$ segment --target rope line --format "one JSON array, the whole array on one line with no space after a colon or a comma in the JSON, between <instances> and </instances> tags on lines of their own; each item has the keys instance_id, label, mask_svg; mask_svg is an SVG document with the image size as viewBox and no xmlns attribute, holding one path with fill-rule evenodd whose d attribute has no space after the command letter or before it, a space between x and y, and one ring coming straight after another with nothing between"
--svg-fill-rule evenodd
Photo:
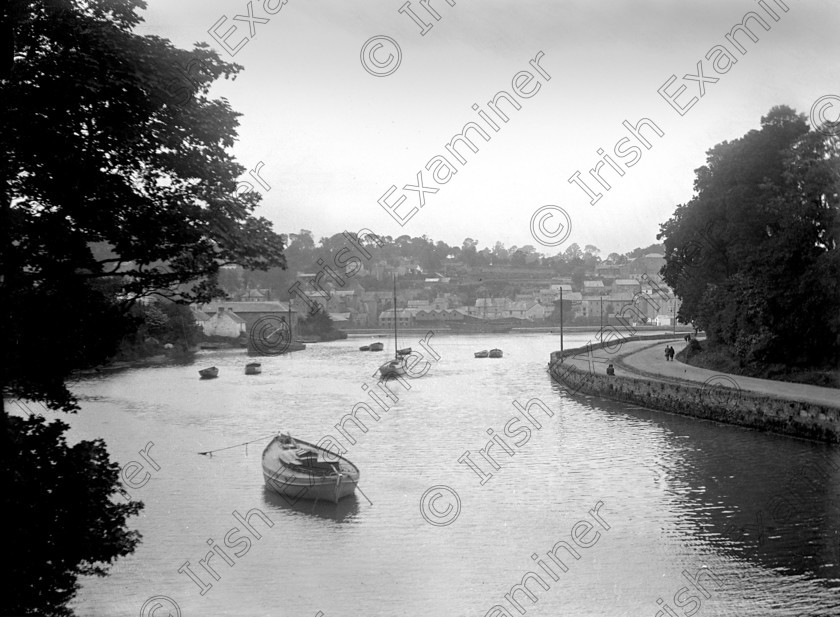
<instances>
[{"instance_id":1,"label":"rope line","mask_svg":"<svg viewBox=\"0 0 840 617\"><path fill-rule=\"evenodd\" d=\"M225 447L207 451L199 452L196 454L208 456L212 456L216 452L227 450L243 446L246 446L246 454L247 452L247 445L251 443L262 441L271 437L275 436L277 432L252 440L230 446Z\"/></svg>"}]
</instances>

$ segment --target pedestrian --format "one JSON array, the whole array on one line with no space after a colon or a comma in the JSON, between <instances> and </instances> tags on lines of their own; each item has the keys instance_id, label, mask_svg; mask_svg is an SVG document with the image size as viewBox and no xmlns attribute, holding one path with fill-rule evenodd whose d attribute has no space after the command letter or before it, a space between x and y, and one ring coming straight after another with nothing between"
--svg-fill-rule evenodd
<instances>
[{"instance_id":1,"label":"pedestrian","mask_svg":"<svg viewBox=\"0 0 840 617\"><path fill-rule=\"evenodd\" d=\"M675 354L675 351L673 347L671 346L669 346L669 360L672 362Z\"/></svg>"},{"instance_id":2,"label":"pedestrian","mask_svg":"<svg viewBox=\"0 0 840 617\"><path fill-rule=\"evenodd\" d=\"M609 364L606 370L606 374L609 375L614 375L615 373L614 369L613 364Z\"/></svg>"},{"instance_id":3,"label":"pedestrian","mask_svg":"<svg viewBox=\"0 0 840 617\"><path fill-rule=\"evenodd\" d=\"M667 345L664 352L666 361L669 361L670 353L670 349Z\"/></svg>"}]
</instances>

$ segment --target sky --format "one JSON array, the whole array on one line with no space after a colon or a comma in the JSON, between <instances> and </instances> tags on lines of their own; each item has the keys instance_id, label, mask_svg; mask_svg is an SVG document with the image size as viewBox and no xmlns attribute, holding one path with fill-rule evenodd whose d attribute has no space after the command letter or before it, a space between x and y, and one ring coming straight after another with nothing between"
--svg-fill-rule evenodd
<instances>
[{"instance_id":1,"label":"sky","mask_svg":"<svg viewBox=\"0 0 840 617\"><path fill-rule=\"evenodd\" d=\"M256 214L267 217L282 234L309 228L315 237L367 228L381 235L426 236L458 246L469 236L485 247L501 240L506 247L530 245L551 256L573 244L598 246L604 255L654 244L661 223L692 196L694 170L705 163L705 151L722 141L735 139L760 126L760 119L775 105L786 104L807 115L820 97L834 96L820 107L823 119L840 117L840 3L835 0L563 0L431 0L427 2L394 0L149 0L137 33L164 36L183 49L205 41L225 59L245 67L234 81L218 83L211 92L243 114L234 154L248 170L264 162L259 174L269 189L254 184L264 197ZM731 42L726 37L748 12L756 12L768 29L753 20L746 22L759 41L742 32ZM450 152L446 145L472 121L480 128L466 133L479 152L458 140ZM504 90L519 107L496 98L496 114L488 103ZM642 144L622 123L641 127ZM601 161L598 172L609 191L589 173ZM569 181L580 170L578 185Z\"/></svg>"}]
</instances>

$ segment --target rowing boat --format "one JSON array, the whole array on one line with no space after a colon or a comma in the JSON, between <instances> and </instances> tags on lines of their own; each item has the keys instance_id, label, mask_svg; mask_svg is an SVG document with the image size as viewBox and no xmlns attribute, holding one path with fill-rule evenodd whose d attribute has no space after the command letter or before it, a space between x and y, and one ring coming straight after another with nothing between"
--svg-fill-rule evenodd
<instances>
[{"instance_id":1,"label":"rowing boat","mask_svg":"<svg viewBox=\"0 0 840 617\"><path fill-rule=\"evenodd\" d=\"M296 501L301 499L324 500L336 503L342 498L353 494L360 478L360 471L352 462L319 446L295 439L288 435L276 435L264 450L262 458L263 473L266 486L271 490Z\"/></svg>"}]
</instances>

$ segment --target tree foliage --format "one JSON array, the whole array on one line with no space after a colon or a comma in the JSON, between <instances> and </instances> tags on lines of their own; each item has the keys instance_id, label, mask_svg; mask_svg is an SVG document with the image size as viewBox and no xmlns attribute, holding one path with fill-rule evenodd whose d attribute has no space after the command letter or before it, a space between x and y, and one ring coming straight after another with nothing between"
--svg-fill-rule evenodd
<instances>
[{"instance_id":1,"label":"tree foliage","mask_svg":"<svg viewBox=\"0 0 840 617\"><path fill-rule=\"evenodd\" d=\"M239 264L250 270L285 266L282 239L267 220L253 215L261 196L239 188L238 178L246 171L229 152L235 141L238 116L225 101L208 97L210 85L220 77L233 78L242 67L224 62L206 44L189 51L178 49L162 38L134 34L143 0L8 0L0 5L0 287L2 291L3 396L45 401L51 408L74 412L78 406L65 384L72 371L104 362L136 325L129 312L139 299L153 294L181 302L209 300L218 293L216 274L224 264ZM111 501L119 486L118 471L99 440L66 446L63 423L13 417L5 409L0 416L0 463L4 484L4 510L14 516L15 527L5 547L15 561L4 576L8 589L4 611L14 614L71 615L66 605L76 592L78 575L104 574L110 562L133 551L140 536L124 527L127 518L139 512L140 504ZM146 327L164 334L183 317L163 309L163 315L152 315Z\"/></svg>"},{"instance_id":2,"label":"tree foliage","mask_svg":"<svg viewBox=\"0 0 840 617\"><path fill-rule=\"evenodd\" d=\"M745 364L774 362L790 365L816 366L840 360L840 260L838 256L840 185L840 161L837 140L809 130L805 117L783 106L773 108L761 121L761 127L736 140L715 145L707 154L707 164L696 170L695 195L687 204L678 206L671 219L662 224L658 238L664 238L667 264L661 273L683 302L678 317L705 330L713 342L729 347Z\"/></svg>"},{"instance_id":3,"label":"tree foliage","mask_svg":"<svg viewBox=\"0 0 840 617\"><path fill-rule=\"evenodd\" d=\"M141 20L136 10L145 6L141 0L62 0L27 2L15 0L4 5L3 34L9 44L0 75L0 208L4 291L14 299L14 310L5 302L5 322L24 325L24 336L3 342L12 370L4 385L8 394L45 397L52 405L72 409L68 393L59 385L69 370L103 362L124 333L115 323L138 298L155 293L180 301L205 301L219 293L214 276L222 265L235 263L254 270L285 266L282 238L272 231L270 222L253 214L261 196L255 192L237 191L237 179L247 170L230 155L239 118L226 101L207 97L213 80L235 77L241 67L223 62L206 44L187 51L173 47L167 39L134 34L133 29ZM61 313L61 322L75 335L57 342L78 343L72 347L55 344L55 329L43 337L28 335L45 325L26 318L32 309L42 317L44 304ZM109 318L103 324L70 305L68 295L93 301L97 294L104 295L98 309ZM59 352L71 355L50 371L32 371L31 357ZM178 70L189 73L192 96L176 97L171 76ZM104 294L97 281L117 281L116 293ZM109 256L94 254L93 242L110 246ZM77 344L86 339L100 339L96 345Z\"/></svg>"},{"instance_id":4,"label":"tree foliage","mask_svg":"<svg viewBox=\"0 0 840 617\"><path fill-rule=\"evenodd\" d=\"M138 513L143 505L138 502L125 502L115 495L119 482L119 467L110 461L102 440L83 441L71 447L66 444L64 433L68 425L60 421L46 423L43 418L34 415L28 418L8 417L3 427L2 443L3 509L15 520L14 529L4 540L5 551L14 560L4 571L5 592L3 614L15 615L72 616L73 612L65 606L78 590L77 578L82 575L105 576L109 563L132 552L140 539L139 532L126 530L125 519Z\"/></svg>"}]
</instances>

